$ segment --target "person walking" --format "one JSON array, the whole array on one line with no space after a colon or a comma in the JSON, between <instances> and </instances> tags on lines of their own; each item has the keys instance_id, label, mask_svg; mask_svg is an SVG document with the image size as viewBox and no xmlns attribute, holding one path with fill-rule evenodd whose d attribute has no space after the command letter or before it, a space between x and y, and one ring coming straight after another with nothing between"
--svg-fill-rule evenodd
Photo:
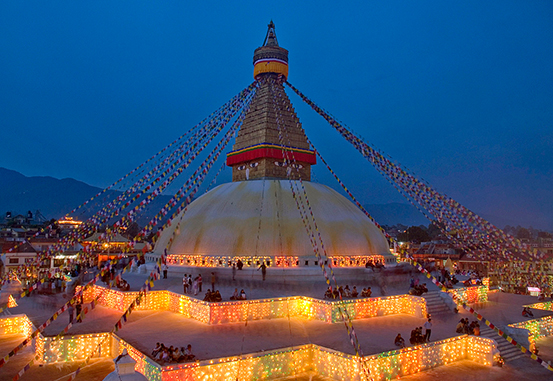
<instances>
[{"instance_id":1,"label":"person walking","mask_svg":"<svg viewBox=\"0 0 553 381\"><path fill-rule=\"evenodd\" d=\"M258 272L260 268L262 272L262 280L264 281L266 277L266 273L267 265L266 267L265 263L264 261L258 269Z\"/></svg>"},{"instance_id":2,"label":"person walking","mask_svg":"<svg viewBox=\"0 0 553 381\"><path fill-rule=\"evenodd\" d=\"M74 310L75 310L72 303L70 303L68 307L69 321L69 323L72 323L74 318Z\"/></svg>"},{"instance_id":3,"label":"person walking","mask_svg":"<svg viewBox=\"0 0 553 381\"><path fill-rule=\"evenodd\" d=\"M425 340L426 342L430 342L431 331L432 327L431 318L428 318L427 323L426 321L424 325L425 331Z\"/></svg>"},{"instance_id":4,"label":"person walking","mask_svg":"<svg viewBox=\"0 0 553 381\"><path fill-rule=\"evenodd\" d=\"M163 278L166 279L167 279L168 266L165 264L164 263L162 267L163 271Z\"/></svg>"},{"instance_id":5,"label":"person walking","mask_svg":"<svg viewBox=\"0 0 553 381\"><path fill-rule=\"evenodd\" d=\"M183 287L183 292L186 296L187 292L188 284L187 274L184 274L182 281Z\"/></svg>"},{"instance_id":6,"label":"person walking","mask_svg":"<svg viewBox=\"0 0 553 381\"><path fill-rule=\"evenodd\" d=\"M82 310L82 305L81 303L77 303L76 306L77 321L78 323L82 322L82 318L81 314Z\"/></svg>"},{"instance_id":7,"label":"person walking","mask_svg":"<svg viewBox=\"0 0 553 381\"><path fill-rule=\"evenodd\" d=\"M216 277L214 272L211 272L211 280L212 290L216 289L215 288L215 285Z\"/></svg>"}]
</instances>

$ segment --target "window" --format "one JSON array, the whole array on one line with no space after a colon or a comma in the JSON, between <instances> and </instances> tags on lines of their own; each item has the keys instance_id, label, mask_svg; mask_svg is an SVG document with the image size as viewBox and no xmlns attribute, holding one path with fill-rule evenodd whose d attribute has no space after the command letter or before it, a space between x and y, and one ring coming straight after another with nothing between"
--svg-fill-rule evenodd
<instances>
[{"instance_id":1,"label":"window","mask_svg":"<svg viewBox=\"0 0 553 381\"><path fill-rule=\"evenodd\" d=\"M19 259L17 258L10 258L9 261L10 264L17 264L19 263Z\"/></svg>"},{"instance_id":2,"label":"window","mask_svg":"<svg viewBox=\"0 0 553 381\"><path fill-rule=\"evenodd\" d=\"M306 260L305 262L305 266L308 266L309 265L309 261Z\"/></svg>"}]
</instances>

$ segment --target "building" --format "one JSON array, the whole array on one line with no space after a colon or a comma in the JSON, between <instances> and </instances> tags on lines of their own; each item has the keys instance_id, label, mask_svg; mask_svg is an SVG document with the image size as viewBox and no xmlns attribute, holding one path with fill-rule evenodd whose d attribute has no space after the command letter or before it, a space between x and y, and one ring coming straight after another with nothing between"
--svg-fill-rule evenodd
<instances>
[{"instance_id":1,"label":"building","mask_svg":"<svg viewBox=\"0 0 553 381\"><path fill-rule=\"evenodd\" d=\"M239 260L246 266L291 267L310 267L319 272L321 256L330 259L335 267L363 267L370 261L393 263L395 258L391 253L385 236L355 205L331 188L311 181L311 166L316 164L316 154L311 148L300 121L284 90L282 80L288 77L288 51L279 45L271 22L264 43L254 51L254 76L259 85L231 151L227 156L227 165L232 168L232 182L220 185L191 203L176 219L180 223L165 229L156 243L154 254L160 256L167 252L169 264L183 266L230 267ZM309 235L315 231L319 232L325 248L319 242L317 250ZM308 203L314 219L305 213ZM302 213L308 222L302 221Z\"/></svg>"}]
</instances>

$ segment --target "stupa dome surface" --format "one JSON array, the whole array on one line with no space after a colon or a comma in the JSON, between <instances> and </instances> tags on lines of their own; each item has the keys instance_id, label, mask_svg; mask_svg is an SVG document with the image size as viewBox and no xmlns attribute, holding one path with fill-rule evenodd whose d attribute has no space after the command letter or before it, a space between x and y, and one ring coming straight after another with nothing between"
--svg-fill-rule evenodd
<instances>
[{"instance_id":1,"label":"stupa dome surface","mask_svg":"<svg viewBox=\"0 0 553 381\"><path fill-rule=\"evenodd\" d=\"M251 255L315 257L313 248L293 196L289 180L272 180L262 179L222 184L192 202L187 209L174 219L171 227L165 229L157 242L154 253L162 254L170 239L174 239L166 254L220 256ZM328 256L355 256L380 255L391 257L388 244L384 236L374 224L351 202L329 187L304 180L303 184ZM301 184L297 181L297 185L302 195ZM307 213L308 208L304 201Z\"/></svg>"}]
</instances>

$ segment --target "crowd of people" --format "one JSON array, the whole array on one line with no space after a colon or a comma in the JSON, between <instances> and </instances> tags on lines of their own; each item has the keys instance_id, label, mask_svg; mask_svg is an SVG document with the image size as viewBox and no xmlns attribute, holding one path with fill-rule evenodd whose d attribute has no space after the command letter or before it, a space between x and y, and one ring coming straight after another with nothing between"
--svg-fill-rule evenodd
<instances>
[{"instance_id":1,"label":"crowd of people","mask_svg":"<svg viewBox=\"0 0 553 381\"><path fill-rule=\"evenodd\" d=\"M431 331L432 327L432 321L430 317L424 324L424 325L419 327L415 327L411 332L409 342L413 345L418 345L430 342ZM397 338L396 336L395 344L398 346L398 336L403 342L403 346L405 346L405 342L399 333ZM423 326L424 328L424 334L423 331Z\"/></svg>"},{"instance_id":2,"label":"crowd of people","mask_svg":"<svg viewBox=\"0 0 553 381\"><path fill-rule=\"evenodd\" d=\"M213 291L213 292L209 289L208 289L205 295L203 300L209 302L220 302L222 301L222 297L219 291L220 290Z\"/></svg>"},{"instance_id":3,"label":"crowd of people","mask_svg":"<svg viewBox=\"0 0 553 381\"><path fill-rule=\"evenodd\" d=\"M366 289L364 287L360 294L355 285L351 290L348 284L344 287L340 286L333 289L330 285L324 295L324 299L335 299L344 298L370 297L372 294L371 286Z\"/></svg>"},{"instance_id":4,"label":"crowd of people","mask_svg":"<svg viewBox=\"0 0 553 381\"><path fill-rule=\"evenodd\" d=\"M385 265L380 261L375 261L369 260L365 265L366 268L371 268L373 272L380 270L378 271L385 269Z\"/></svg>"},{"instance_id":5,"label":"crowd of people","mask_svg":"<svg viewBox=\"0 0 553 381\"><path fill-rule=\"evenodd\" d=\"M181 346L180 350L177 346L172 346L168 347L161 343L157 342L155 347L151 353L154 360L161 364L171 363L178 362L182 362L193 361L195 357L192 352L192 347L189 343L186 348Z\"/></svg>"},{"instance_id":6,"label":"crowd of people","mask_svg":"<svg viewBox=\"0 0 553 381\"><path fill-rule=\"evenodd\" d=\"M193 280L192 275L193 274L187 274L185 273L182 280L184 294L191 294L196 295L200 292L202 292L203 279L201 274L198 274Z\"/></svg>"},{"instance_id":7,"label":"crowd of people","mask_svg":"<svg viewBox=\"0 0 553 381\"><path fill-rule=\"evenodd\" d=\"M456 329L456 333L467 334L471 335L480 336L480 328L479 321L475 320L469 323L469 319L467 318L462 318L457 325Z\"/></svg>"}]
</instances>

